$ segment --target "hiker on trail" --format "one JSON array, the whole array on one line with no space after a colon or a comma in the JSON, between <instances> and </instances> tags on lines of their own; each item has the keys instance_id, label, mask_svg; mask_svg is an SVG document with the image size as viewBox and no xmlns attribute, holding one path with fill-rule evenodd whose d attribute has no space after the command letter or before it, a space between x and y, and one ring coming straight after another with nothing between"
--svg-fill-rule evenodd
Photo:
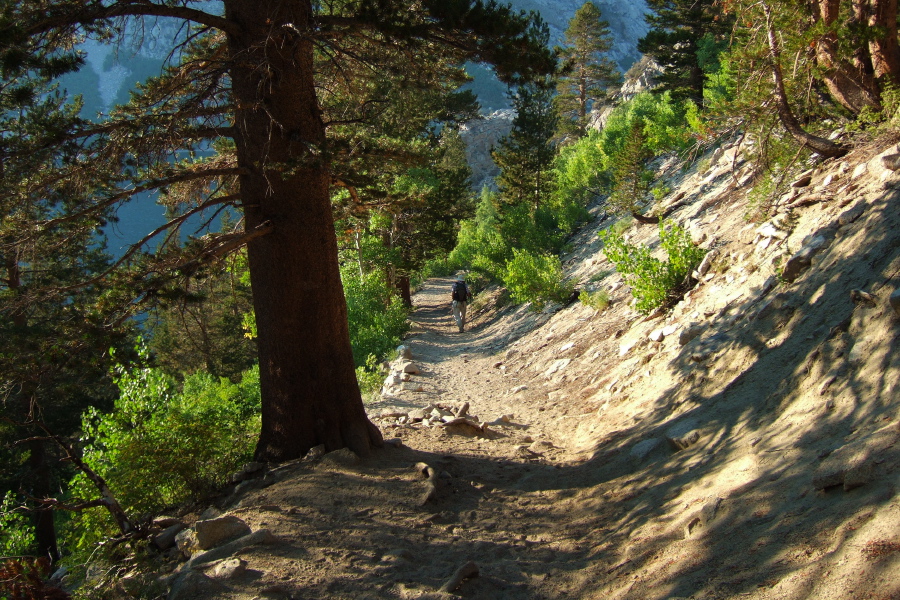
<instances>
[{"instance_id":1,"label":"hiker on trail","mask_svg":"<svg viewBox=\"0 0 900 600\"><path fill-rule=\"evenodd\" d=\"M452 290L452 307L453 315L457 325L459 332L463 332L465 324L467 302L471 299L472 295L467 286L464 275L458 275L457 280L453 283Z\"/></svg>"}]
</instances>

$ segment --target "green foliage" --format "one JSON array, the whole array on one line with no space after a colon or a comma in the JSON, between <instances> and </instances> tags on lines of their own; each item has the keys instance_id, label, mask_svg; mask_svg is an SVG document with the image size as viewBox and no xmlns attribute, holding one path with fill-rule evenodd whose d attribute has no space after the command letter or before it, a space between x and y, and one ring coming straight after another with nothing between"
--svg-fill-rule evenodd
<instances>
[{"instance_id":1,"label":"green foliage","mask_svg":"<svg viewBox=\"0 0 900 600\"><path fill-rule=\"evenodd\" d=\"M574 14L565 33L566 46L560 50L562 60L558 76L557 95L554 99L554 104L560 117L560 131L561 137L571 133L577 138L585 135L588 123L588 116L595 102L606 97L607 89L619 81L620 76L614 62L607 56L613 41L608 22L602 20L600 10L591 0L587 0Z\"/></svg>"},{"instance_id":2,"label":"green foliage","mask_svg":"<svg viewBox=\"0 0 900 600\"><path fill-rule=\"evenodd\" d=\"M15 496L11 491L7 491L0 504L0 557L9 557L33 554L35 541L32 526L29 519L21 512L14 510L17 504Z\"/></svg>"},{"instance_id":3,"label":"green foliage","mask_svg":"<svg viewBox=\"0 0 900 600\"><path fill-rule=\"evenodd\" d=\"M551 103L552 91L545 81L540 84L530 84L517 88L512 100L516 111L511 132L499 141L491 153L493 160L500 169L496 182L500 190L499 201L505 205L524 204L533 207L539 206L551 192L553 180L550 173L555 155L555 149L551 141L557 124L557 117Z\"/></svg>"},{"instance_id":4,"label":"green foliage","mask_svg":"<svg viewBox=\"0 0 900 600\"><path fill-rule=\"evenodd\" d=\"M613 169L614 183L609 199L608 204L614 213L621 214L637 213L642 205L653 181L653 173L644 166L645 161L649 158L649 153L646 147L642 124L635 121L617 158L617 162Z\"/></svg>"},{"instance_id":5,"label":"green foliage","mask_svg":"<svg viewBox=\"0 0 900 600\"><path fill-rule=\"evenodd\" d=\"M636 310L646 313L670 303L680 296L690 273L702 259L706 251L694 246L687 231L673 223L661 220L659 228L660 244L666 253L669 261L665 262L653 257L650 247L631 245L621 235L612 230L605 230L599 234L604 243L604 254L616 267L631 287L633 296L637 299Z\"/></svg>"},{"instance_id":6,"label":"green foliage","mask_svg":"<svg viewBox=\"0 0 900 600\"><path fill-rule=\"evenodd\" d=\"M357 381L364 401L371 398L375 398L380 391L384 377L379 366L379 361L377 355L371 354L367 357L365 365L356 368Z\"/></svg>"},{"instance_id":7,"label":"green foliage","mask_svg":"<svg viewBox=\"0 0 900 600\"><path fill-rule=\"evenodd\" d=\"M360 278L359 273L352 268L345 267L342 271L342 276L347 304L351 343L356 367L365 367L370 356L376 356L376 360L385 356L398 345L401 337L408 329L407 316L409 311L396 298L378 273L372 273Z\"/></svg>"},{"instance_id":8,"label":"green foliage","mask_svg":"<svg viewBox=\"0 0 900 600\"><path fill-rule=\"evenodd\" d=\"M572 295L574 288L574 282L565 281L561 264L558 257L545 254L534 254L526 250L514 249L512 259L507 262L503 282L509 290L514 300L522 303L531 301L533 310L538 311L543 309L547 301L564 302Z\"/></svg>"},{"instance_id":9,"label":"green foliage","mask_svg":"<svg viewBox=\"0 0 900 600\"><path fill-rule=\"evenodd\" d=\"M609 293L605 290L599 290L593 291L585 290L581 290L579 297L579 301L583 304L599 311L605 310L609 304Z\"/></svg>"},{"instance_id":10,"label":"green foliage","mask_svg":"<svg viewBox=\"0 0 900 600\"><path fill-rule=\"evenodd\" d=\"M130 515L155 514L167 507L187 501L197 501L225 483L228 476L251 457L259 429L260 394L258 366L246 371L238 384L200 371L187 377L180 391L174 379L158 369L118 369L116 381L121 393L112 412L104 413L92 408L84 413L82 423L85 462L105 479L125 511ZM115 529L106 511L95 510L73 515L68 527L69 541L73 547L84 552ZM70 483L70 497L85 499L97 496L96 490L83 474L77 474Z\"/></svg>"}]
</instances>

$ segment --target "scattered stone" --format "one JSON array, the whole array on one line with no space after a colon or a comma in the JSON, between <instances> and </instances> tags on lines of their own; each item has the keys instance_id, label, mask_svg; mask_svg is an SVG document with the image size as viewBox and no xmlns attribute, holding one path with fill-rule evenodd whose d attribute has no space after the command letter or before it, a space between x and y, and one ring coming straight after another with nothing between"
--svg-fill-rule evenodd
<instances>
[{"instance_id":1,"label":"scattered stone","mask_svg":"<svg viewBox=\"0 0 900 600\"><path fill-rule=\"evenodd\" d=\"M541 454L556 447L550 442L545 440L541 440L532 443L528 448L528 450L536 454Z\"/></svg>"},{"instance_id":2,"label":"scattered stone","mask_svg":"<svg viewBox=\"0 0 900 600\"><path fill-rule=\"evenodd\" d=\"M404 359L409 360L413 358L412 351L408 346L404 345L397 346L398 357Z\"/></svg>"},{"instance_id":3,"label":"scattered stone","mask_svg":"<svg viewBox=\"0 0 900 600\"><path fill-rule=\"evenodd\" d=\"M202 573L192 570L188 570L175 579L168 596L168 600L184 600L202 597L212 597L226 590L225 586Z\"/></svg>"},{"instance_id":4,"label":"scattered stone","mask_svg":"<svg viewBox=\"0 0 900 600\"><path fill-rule=\"evenodd\" d=\"M662 327L658 329L654 330L648 335L649 340L653 342L662 342L665 336Z\"/></svg>"},{"instance_id":5,"label":"scattered stone","mask_svg":"<svg viewBox=\"0 0 900 600\"><path fill-rule=\"evenodd\" d=\"M807 174L802 176L789 185L793 188L800 188L809 186L812 180L812 174Z\"/></svg>"},{"instance_id":6,"label":"scattered stone","mask_svg":"<svg viewBox=\"0 0 900 600\"><path fill-rule=\"evenodd\" d=\"M492 368L497 369L501 368L503 366L503 362L501 361L497 361L492 364Z\"/></svg>"},{"instance_id":7,"label":"scattered stone","mask_svg":"<svg viewBox=\"0 0 900 600\"><path fill-rule=\"evenodd\" d=\"M215 568L213 572L213 578L218 579L233 579L238 577L246 571L248 562L239 558L231 558L219 563Z\"/></svg>"},{"instance_id":8,"label":"scattered stone","mask_svg":"<svg viewBox=\"0 0 900 600\"><path fill-rule=\"evenodd\" d=\"M851 176L851 179L855 180L867 173L868 169L867 163L861 163L856 166Z\"/></svg>"},{"instance_id":9,"label":"scattered stone","mask_svg":"<svg viewBox=\"0 0 900 600\"><path fill-rule=\"evenodd\" d=\"M151 544L159 550L163 551L173 547L176 545L176 535L186 528L185 524L179 521L178 523L171 525L151 538Z\"/></svg>"},{"instance_id":10,"label":"scattered stone","mask_svg":"<svg viewBox=\"0 0 900 600\"><path fill-rule=\"evenodd\" d=\"M897 315L900 316L900 287L891 294L889 298L889 302L891 306Z\"/></svg>"},{"instance_id":11,"label":"scattered stone","mask_svg":"<svg viewBox=\"0 0 900 600\"><path fill-rule=\"evenodd\" d=\"M325 468L334 467L343 468L355 466L360 463L360 457L350 449L346 448L342 448L325 454L322 458L320 465Z\"/></svg>"},{"instance_id":12,"label":"scattered stone","mask_svg":"<svg viewBox=\"0 0 900 600\"><path fill-rule=\"evenodd\" d=\"M650 438L637 443L630 450L630 456L639 462L644 460L650 453L659 448L662 442L661 438Z\"/></svg>"},{"instance_id":13,"label":"scattered stone","mask_svg":"<svg viewBox=\"0 0 900 600\"><path fill-rule=\"evenodd\" d=\"M877 306L877 298L870 293L860 290L853 289L855 290L851 290L850 295L852 301L857 304L862 303L870 304L872 306Z\"/></svg>"},{"instance_id":14,"label":"scattered stone","mask_svg":"<svg viewBox=\"0 0 900 600\"><path fill-rule=\"evenodd\" d=\"M900 154L892 153L881 157L882 165L887 169L891 171L897 171L900 167Z\"/></svg>"},{"instance_id":15,"label":"scattered stone","mask_svg":"<svg viewBox=\"0 0 900 600\"><path fill-rule=\"evenodd\" d=\"M866 201L862 200L857 202L850 208L842 213L838 217L838 224L841 226L845 226L855 221L864 213L866 205Z\"/></svg>"},{"instance_id":16,"label":"scattered stone","mask_svg":"<svg viewBox=\"0 0 900 600\"><path fill-rule=\"evenodd\" d=\"M194 528L196 535L198 547L203 550L207 550L220 545L225 542L251 533L251 529L243 520L233 515L227 515L219 518L206 520L202 520L195 523Z\"/></svg>"},{"instance_id":17,"label":"scattered stone","mask_svg":"<svg viewBox=\"0 0 900 600\"><path fill-rule=\"evenodd\" d=\"M709 525L715 518L718 508L722 501L722 498L715 498L705 503L701 509L688 519L685 528L685 538L699 537L707 533Z\"/></svg>"},{"instance_id":18,"label":"scattered stone","mask_svg":"<svg viewBox=\"0 0 900 600\"><path fill-rule=\"evenodd\" d=\"M575 346L575 342L568 342L561 347L559 351L561 353L565 352L571 349Z\"/></svg>"},{"instance_id":19,"label":"scattered stone","mask_svg":"<svg viewBox=\"0 0 900 600\"><path fill-rule=\"evenodd\" d=\"M557 373L565 369L570 363L572 359L559 359L554 362L547 370L543 375L548 378Z\"/></svg>"},{"instance_id":20,"label":"scattered stone","mask_svg":"<svg viewBox=\"0 0 900 600\"><path fill-rule=\"evenodd\" d=\"M240 550L253 545L264 544L270 545L278 543L278 538L267 529L261 529L250 534L236 539L217 547L195 555L186 563L186 568L190 569L198 565L205 564L225 558L230 557Z\"/></svg>"},{"instance_id":21,"label":"scattered stone","mask_svg":"<svg viewBox=\"0 0 900 600\"><path fill-rule=\"evenodd\" d=\"M697 430L697 424L695 420L688 419L677 423L667 431L665 437L674 450L678 451L686 449L698 442L700 438L700 434Z\"/></svg>"},{"instance_id":22,"label":"scattered stone","mask_svg":"<svg viewBox=\"0 0 900 600\"><path fill-rule=\"evenodd\" d=\"M419 392L423 392L424 388L421 384L413 383L405 383L407 382L401 384L400 388L404 391Z\"/></svg>"},{"instance_id":23,"label":"scattered stone","mask_svg":"<svg viewBox=\"0 0 900 600\"><path fill-rule=\"evenodd\" d=\"M680 332L678 341L680 346L684 346L700 335L703 332L704 326L698 323L691 323Z\"/></svg>"},{"instance_id":24,"label":"scattered stone","mask_svg":"<svg viewBox=\"0 0 900 600\"><path fill-rule=\"evenodd\" d=\"M835 181L840 179L840 173L831 172L825 177L819 187L826 187L830 185Z\"/></svg>"},{"instance_id":25,"label":"scattered stone","mask_svg":"<svg viewBox=\"0 0 900 600\"><path fill-rule=\"evenodd\" d=\"M403 373L414 374L420 374L420 369L416 364L412 362L407 362L402 364L400 368Z\"/></svg>"},{"instance_id":26,"label":"scattered stone","mask_svg":"<svg viewBox=\"0 0 900 600\"><path fill-rule=\"evenodd\" d=\"M178 550L188 558L201 551L197 539L195 531L192 529L184 529L176 535L175 541Z\"/></svg>"},{"instance_id":27,"label":"scattered stone","mask_svg":"<svg viewBox=\"0 0 900 600\"><path fill-rule=\"evenodd\" d=\"M515 394L524 391L528 389L528 385L521 385L515 387L510 390L510 394Z\"/></svg>"}]
</instances>

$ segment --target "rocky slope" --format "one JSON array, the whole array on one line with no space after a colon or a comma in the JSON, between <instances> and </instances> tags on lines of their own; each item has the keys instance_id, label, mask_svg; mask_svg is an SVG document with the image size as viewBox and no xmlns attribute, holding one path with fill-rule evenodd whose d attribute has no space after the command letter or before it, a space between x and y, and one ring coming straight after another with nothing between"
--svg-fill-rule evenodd
<instances>
[{"instance_id":1,"label":"rocky slope","mask_svg":"<svg viewBox=\"0 0 900 600\"><path fill-rule=\"evenodd\" d=\"M613 303L601 312L577 303L536 313L503 303L500 290L486 290L475 300L469 331L455 333L448 306L450 280L432 280L417 295L413 330L406 342L411 358L398 361L384 396L368 409L391 443L369 460L342 451L278 466L251 465L206 513L179 516L180 545L160 555L154 569L124 565L115 578L121 596L187 598L407 598L824 599L900 599L900 469L900 361L898 357L900 257L898 138L861 143L844 159L815 162L783 198L767 198L770 220L751 223L745 216L759 211L747 198L752 173L739 144L724 145L684 172L673 159L659 166L672 191L659 208L676 207L671 217L687 227L712 257L697 271L698 284L670 311L643 317L632 309L629 290L603 257L595 232L613 222L595 206L595 220L572 240L574 251L564 259L569 274L588 289L607 289ZM627 232L633 242L658 244L655 227L632 225Z\"/></svg>"}]
</instances>

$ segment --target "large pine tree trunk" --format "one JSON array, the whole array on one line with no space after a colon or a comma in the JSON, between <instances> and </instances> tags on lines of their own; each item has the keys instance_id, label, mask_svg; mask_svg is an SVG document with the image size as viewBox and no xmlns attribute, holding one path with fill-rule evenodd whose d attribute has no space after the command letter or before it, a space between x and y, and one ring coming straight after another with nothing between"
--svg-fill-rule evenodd
<instances>
[{"instance_id":1,"label":"large pine tree trunk","mask_svg":"<svg viewBox=\"0 0 900 600\"><path fill-rule=\"evenodd\" d=\"M897 0L869 0L870 10L868 17L868 23L870 30L882 32L880 36L874 38L869 41L869 50L874 71L876 78L886 78L895 85L900 83L900 45L898 45L898 27L897 23L898 9Z\"/></svg>"},{"instance_id":2,"label":"large pine tree trunk","mask_svg":"<svg viewBox=\"0 0 900 600\"><path fill-rule=\"evenodd\" d=\"M310 448L323 443L327 451L347 447L363 456L381 443L381 433L367 420L355 376L329 193L327 167L322 157L325 136L313 82L313 46L304 34L312 16L310 0L225 0L227 18L242 27L242 34L228 36L232 60L231 74L236 107L235 140L239 164L251 172L240 179L247 231L271 222L272 232L251 241L247 249L257 324L262 396L262 430L255 454L258 460L281 461L303 456Z\"/></svg>"},{"instance_id":3,"label":"large pine tree trunk","mask_svg":"<svg viewBox=\"0 0 900 600\"><path fill-rule=\"evenodd\" d=\"M821 37L816 46L816 59L823 72L823 80L830 93L837 102L854 113L858 113L864 108L880 108L879 94L871 68L871 61L867 54L863 57L858 57L851 63L840 55L838 35L832 30ZM833 26L840 18L840 0L816 0L814 19L821 21L825 26ZM861 5L857 3L857 13Z\"/></svg>"}]
</instances>

